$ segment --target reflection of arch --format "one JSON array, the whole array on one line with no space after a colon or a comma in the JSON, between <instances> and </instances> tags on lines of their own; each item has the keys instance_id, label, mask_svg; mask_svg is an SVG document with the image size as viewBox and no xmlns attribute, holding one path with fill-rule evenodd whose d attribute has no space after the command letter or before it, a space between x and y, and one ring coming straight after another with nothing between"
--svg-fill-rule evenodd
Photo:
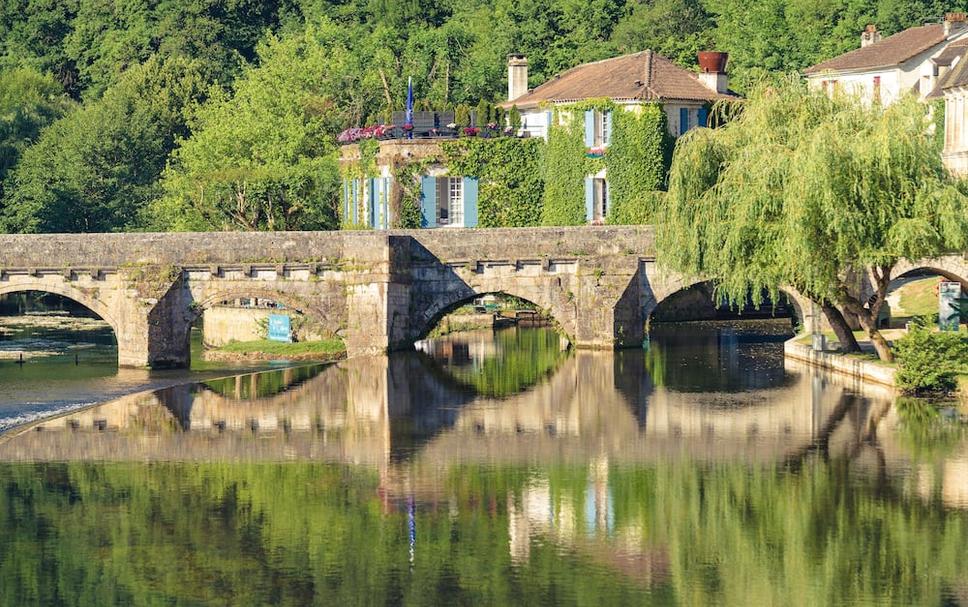
<instances>
[{"instance_id":1,"label":"reflection of arch","mask_svg":"<svg viewBox=\"0 0 968 607\"><path fill-rule=\"evenodd\" d=\"M120 342L117 321L110 312L107 304L83 291L67 283L57 284L36 280L19 281L15 284L0 286L0 297L15 293L33 291L54 294L71 300L85 307L110 325L115 337L116 341Z\"/></svg>"},{"instance_id":2,"label":"reflection of arch","mask_svg":"<svg viewBox=\"0 0 968 607\"><path fill-rule=\"evenodd\" d=\"M563 325L564 316L557 311L555 304L531 293L524 293L514 289L506 289L492 290L482 289L478 290L471 287L451 294L449 297L436 299L425 309L416 322L417 329L415 333L416 339L423 339L436 327L445 316L462 306L472 302L477 298L487 295L503 295L515 297L533 304L553 319L558 325Z\"/></svg>"},{"instance_id":3,"label":"reflection of arch","mask_svg":"<svg viewBox=\"0 0 968 607\"><path fill-rule=\"evenodd\" d=\"M667 305L682 294L691 291L697 292L702 296L707 295L700 289L705 288L709 291L710 297L708 303L711 309L717 309L721 307L711 297L713 281L709 280L678 281L677 288L666 293L657 298L653 305L647 311L650 322L663 305ZM785 299L790 308L790 315L799 326L804 326L806 318L805 302L800 295L792 289L786 288L779 288L778 292L781 298ZM772 303L765 300L757 313L771 315L772 310ZM780 319L785 316L775 316Z\"/></svg>"}]
</instances>

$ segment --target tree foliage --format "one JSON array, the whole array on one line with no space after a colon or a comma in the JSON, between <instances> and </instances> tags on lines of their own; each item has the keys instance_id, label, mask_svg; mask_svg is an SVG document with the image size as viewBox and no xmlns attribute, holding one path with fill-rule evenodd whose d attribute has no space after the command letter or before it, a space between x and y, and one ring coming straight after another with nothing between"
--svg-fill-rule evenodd
<instances>
[{"instance_id":1,"label":"tree foliage","mask_svg":"<svg viewBox=\"0 0 968 607\"><path fill-rule=\"evenodd\" d=\"M158 193L158 178L177 137L187 135L183 109L203 96L204 85L195 63L182 59L164 61L153 59L129 70L99 101L76 109L43 131L36 144L26 149L21 160L7 181L3 213L0 222L5 232L90 232L137 228L142 224L142 210Z\"/></svg>"},{"instance_id":2,"label":"tree foliage","mask_svg":"<svg viewBox=\"0 0 968 607\"><path fill-rule=\"evenodd\" d=\"M665 263L679 270L717 280L720 297L738 303L750 295L757 304L764 289L774 294L781 285L791 285L815 301L833 302L858 318L883 359L890 359L890 350L875 323L885 299L893 267L902 259L916 260L968 245L968 203L943 168L936 140L930 136L925 108L912 95L887 108L867 106L848 96L829 98L792 78L776 86L757 86L737 118L717 130L697 129L680 140L672 167L665 214L660 215L658 245ZM875 295L870 301L861 298L857 280L868 278Z\"/></svg>"},{"instance_id":3,"label":"tree foliage","mask_svg":"<svg viewBox=\"0 0 968 607\"><path fill-rule=\"evenodd\" d=\"M182 230L227 229L328 229L338 225L332 200L336 197L337 169L332 133L337 123L338 82L327 77L327 70L337 68L347 59L338 28L325 21L297 36L281 39L271 38L259 48L260 64L247 70L229 94L214 88L211 99L197 110L191 122L192 134L179 145L163 178L164 195L152 208L153 222L158 228Z\"/></svg>"}]
</instances>

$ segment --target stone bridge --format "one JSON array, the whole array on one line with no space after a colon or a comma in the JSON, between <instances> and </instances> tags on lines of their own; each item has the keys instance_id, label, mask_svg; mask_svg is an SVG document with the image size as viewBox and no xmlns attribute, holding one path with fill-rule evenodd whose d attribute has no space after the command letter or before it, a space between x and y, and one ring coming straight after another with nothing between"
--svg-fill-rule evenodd
<instances>
[{"instance_id":1,"label":"stone bridge","mask_svg":"<svg viewBox=\"0 0 968 607\"><path fill-rule=\"evenodd\" d=\"M567 228L330 232L0 235L0 295L28 290L60 294L89 308L112 326L117 338L121 367L179 367L190 363L190 327L204 310L223 301L252 297L271 299L301 313L316 334L341 336L351 354L369 354L407 348L430 331L443 314L483 293L501 292L528 300L547 311L578 348L610 348L640 345L651 312L669 295L700 281L662 271L655 263L654 231L648 226L606 227L586 226ZM931 262L964 279L966 274L962 255ZM809 302L791 292L802 326L812 326Z\"/></svg>"},{"instance_id":2,"label":"stone bridge","mask_svg":"<svg viewBox=\"0 0 968 607\"><path fill-rule=\"evenodd\" d=\"M226 300L251 297L269 298L303 314L317 334L342 336L351 355L407 348L433 328L442 314L482 293L501 292L527 299L549 312L577 347L608 348L640 344L650 310L683 281L660 279L654 269L653 231L646 227L583 227L579 228L357 232L221 233L0 235L0 295L26 290L60 294L87 307L111 325L117 336L120 366L139 367L186 366L190 357L190 326L206 308Z\"/></svg>"}]
</instances>

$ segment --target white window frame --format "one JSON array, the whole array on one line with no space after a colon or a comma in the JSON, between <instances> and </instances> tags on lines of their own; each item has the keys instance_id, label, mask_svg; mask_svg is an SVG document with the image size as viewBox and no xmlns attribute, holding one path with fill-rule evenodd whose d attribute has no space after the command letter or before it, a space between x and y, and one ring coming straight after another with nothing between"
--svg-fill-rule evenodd
<instances>
[{"instance_id":1,"label":"white window frame","mask_svg":"<svg viewBox=\"0 0 968 607\"><path fill-rule=\"evenodd\" d=\"M450 225L457 227L463 227L464 223L464 198L463 177L448 177L448 199Z\"/></svg>"}]
</instances>

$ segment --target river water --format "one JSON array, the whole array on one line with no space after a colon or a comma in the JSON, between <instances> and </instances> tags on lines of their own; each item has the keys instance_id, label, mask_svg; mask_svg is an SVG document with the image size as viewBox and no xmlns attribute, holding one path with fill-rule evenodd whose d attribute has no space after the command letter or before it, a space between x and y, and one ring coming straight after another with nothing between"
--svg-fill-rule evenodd
<instances>
[{"instance_id":1,"label":"river water","mask_svg":"<svg viewBox=\"0 0 968 607\"><path fill-rule=\"evenodd\" d=\"M789 328L776 323L698 323L658 326L642 349L617 353L562 350L558 336L546 328L458 334L421 344L419 352L251 374L135 394L7 433L0 441L0 604L337 605L968 605L968 438L950 410L907 401L784 361L781 348Z\"/></svg>"}]
</instances>

